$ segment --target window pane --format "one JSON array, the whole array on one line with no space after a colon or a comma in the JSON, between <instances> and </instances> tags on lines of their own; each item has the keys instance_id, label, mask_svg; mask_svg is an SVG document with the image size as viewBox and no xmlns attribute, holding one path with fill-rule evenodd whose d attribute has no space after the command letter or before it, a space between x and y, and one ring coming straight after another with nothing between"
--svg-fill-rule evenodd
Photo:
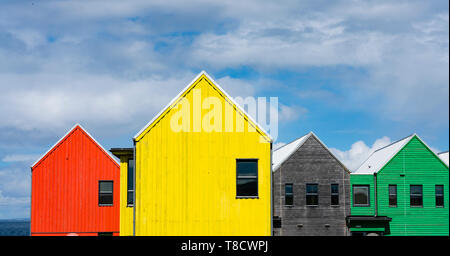
<instances>
[{"instance_id":1,"label":"window pane","mask_svg":"<svg viewBox=\"0 0 450 256\"><path fill-rule=\"evenodd\" d=\"M337 184L332 184L331 187L331 193L334 194L338 194L339 192L339 185Z\"/></svg>"},{"instance_id":2,"label":"window pane","mask_svg":"<svg viewBox=\"0 0 450 256\"><path fill-rule=\"evenodd\" d=\"M436 195L436 206L439 207L443 207L444 205L444 198L443 194L444 192L443 185L436 185L436 193L435 191Z\"/></svg>"},{"instance_id":3,"label":"window pane","mask_svg":"<svg viewBox=\"0 0 450 256\"><path fill-rule=\"evenodd\" d=\"M134 197L133 199L134 194L133 191L128 191L127 194L127 204L129 205L133 205L133 203Z\"/></svg>"},{"instance_id":4,"label":"window pane","mask_svg":"<svg viewBox=\"0 0 450 256\"><path fill-rule=\"evenodd\" d=\"M99 199L99 204L102 205L112 205L113 203L113 195L108 193L109 194L100 194Z\"/></svg>"},{"instance_id":5,"label":"window pane","mask_svg":"<svg viewBox=\"0 0 450 256\"><path fill-rule=\"evenodd\" d=\"M100 193L101 192L110 192L110 194L113 190L113 182L111 181L100 181L99 186Z\"/></svg>"},{"instance_id":6,"label":"window pane","mask_svg":"<svg viewBox=\"0 0 450 256\"><path fill-rule=\"evenodd\" d=\"M316 195L307 195L306 198L306 204L309 205L318 205L318 196Z\"/></svg>"},{"instance_id":7,"label":"window pane","mask_svg":"<svg viewBox=\"0 0 450 256\"><path fill-rule=\"evenodd\" d=\"M127 185L127 189L129 190L133 190L134 188L133 184L134 182L134 161L133 159L129 159L128 162L128 168Z\"/></svg>"},{"instance_id":8,"label":"window pane","mask_svg":"<svg viewBox=\"0 0 450 256\"><path fill-rule=\"evenodd\" d=\"M238 177L241 176L257 176L258 174L257 160L245 160L239 159L241 160L237 160L237 173Z\"/></svg>"},{"instance_id":9,"label":"window pane","mask_svg":"<svg viewBox=\"0 0 450 256\"><path fill-rule=\"evenodd\" d=\"M306 187L306 193L317 193L318 191L318 185L316 184L307 184Z\"/></svg>"},{"instance_id":10,"label":"window pane","mask_svg":"<svg viewBox=\"0 0 450 256\"><path fill-rule=\"evenodd\" d=\"M420 195L422 194L422 186L420 185L412 185L411 184L410 189L411 194Z\"/></svg>"},{"instance_id":11,"label":"window pane","mask_svg":"<svg viewBox=\"0 0 450 256\"><path fill-rule=\"evenodd\" d=\"M293 205L293 185L291 184L285 184L285 205Z\"/></svg>"},{"instance_id":12,"label":"window pane","mask_svg":"<svg viewBox=\"0 0 450 256\"><path fill-rule=\"evenodd\" d=\"M339 196L337 195L332 195L331 198L331 205L339 205Z\"/></svg>"},{"instance_id":13,"label":"window pane","mask_svg":"<svg viewBox=\"0 0 450 256\"><path fill-rule=\"evenodd\" d=\"M369 200L368 196L369 194L369 187L367 186L355 186L353 187L354 201L354 205L369 205Z\"/></svg>"},{"instance_id":14,"label":"window pane","mask_svg":"<svg viewBox=\"0 0 450 256\"><path fill-rule=\"evenodd\" d=\"M422 185L410 185L410 206L421 206L423 205L422 192Z\"/></svg>"},{"instance_id":15,"label":"window pane","mask_svg":"<svg viewBox=\"0 0 450 256\"><path fill-rule=\"evenodd\" d=\"M237 196L257 196L258 194L258 182L257 178L238 178L237 181Z\"/></svg>"},{"instance_id":16,"label":"window pane","mask_svg":"<svg viewBox=\"0 0 450 256\"><path fill-rule=\"evenodd\" d=\"M285 184L285 193L288 194L292 194L293 192L293 185L291 184Z\"/></svg>"},{"instance_id":17,"label":"window pane","mask_svg":"<svg viewBox=\"0 0 450 256\"><path fill-rule=\"evenodd\" d=\"M397 186L395 185L389 185L388 189L389 195L389 206L397 206Z\"/></svg>"}]
</instances>

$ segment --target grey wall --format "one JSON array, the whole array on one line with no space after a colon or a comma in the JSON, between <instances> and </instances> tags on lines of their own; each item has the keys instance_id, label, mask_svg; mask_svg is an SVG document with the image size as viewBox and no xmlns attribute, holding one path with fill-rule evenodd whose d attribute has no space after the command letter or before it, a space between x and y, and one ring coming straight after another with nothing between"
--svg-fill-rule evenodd
<instances>
[{"instance_id":1,"label":"grey wall","mask_svg":"<svg viewBox=\"0 0 450 256\"><path fill-rule=\"evenodd\" d=\"M273 173L274 216L281 216L282 228L274 228L274 235L319 236L342 236L349 235L345 221L346 216L350 214L350 175L343 167L312 134L300 148ZM319 206L306 206L306 183L318 183L319 187ZM294 206L284 206L285 183L293 183L294 202ZM331 183L339 184L339 206L331 206ZM299 223L304 226L298 227ZM324 226L329 223L329 227Z\"/></svg>"}]
</instances>

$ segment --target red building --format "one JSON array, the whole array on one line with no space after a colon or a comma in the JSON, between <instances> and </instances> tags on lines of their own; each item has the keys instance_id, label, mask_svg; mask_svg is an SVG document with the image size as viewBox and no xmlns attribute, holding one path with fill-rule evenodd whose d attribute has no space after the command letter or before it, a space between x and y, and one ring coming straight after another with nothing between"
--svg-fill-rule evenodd
<instances>
[{"instance_id":1,"label":"red building","mask_svg":"<svg viewBox=\"0 0 450 256\"><path fill-rule=\"evenodd\" d=\"M77 124L45 154L31 166L32 178L31 213L31 235L78 235L82 236L111 235L119 235L119 231L120 167L116 161L87 131Z\"/></svg>"}]
</instances>

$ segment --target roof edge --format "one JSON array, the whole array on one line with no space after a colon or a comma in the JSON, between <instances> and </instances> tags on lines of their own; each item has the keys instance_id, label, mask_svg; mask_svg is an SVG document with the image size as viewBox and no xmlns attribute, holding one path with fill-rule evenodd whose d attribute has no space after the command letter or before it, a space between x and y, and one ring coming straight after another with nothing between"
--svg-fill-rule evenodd
<instances>
[{"instance_id":1,"label":"roof edge","mask_svg":"<svg viewBox=\"0 0 450 256\"><path fill-rule=\"evenodd\" d=\"M79 128L90 137L93 141L93 142L99 146L101 150L103 150L108 157L118 166L120 167L119 163L115 160L101 144L79 123L77 123L67 132L52 146L51 146L49 150L44 153L41 157L30 166L32 170L41 160L42 160L59 144L71 133L77 128Z\"/></svg>"},{"instance_id":2,"label":"roof edge","mask_svg":"<svg viewBox=\"0 0 450 256\"><path fill-rule=\"evenodd\" d=\"M268 138L270 143L272 143L273 139L268 132L264 130L258 122L257 122L238 104L235 101L210 75L203 69L192 81L173 98L160 112L156 115L133 137L133 142L142 135L148 127L150 127L166 110L170 108L170 106L188 90L202 75L206 76L225 96L226 98L230 99L233 104L253 123L254 123L257 128L260 129L263 134Z\"/></svg>"}]
</instances>

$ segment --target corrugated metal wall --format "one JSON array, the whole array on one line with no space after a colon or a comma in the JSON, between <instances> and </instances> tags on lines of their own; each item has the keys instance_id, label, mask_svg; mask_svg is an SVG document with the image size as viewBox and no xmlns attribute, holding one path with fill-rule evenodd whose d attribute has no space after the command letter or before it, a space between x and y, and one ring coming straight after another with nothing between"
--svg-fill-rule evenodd
<instances>
[{"instance_id":1,"label":"corrugated metal wall","mask_svg":"<svg viewBox=\"0 0 450 256\"><path fill-rule=\"evenodd\" d=\"M120 190L119 167L78 125L39 162L32 168L31 234L46 233L57 233L64 232L68 233L87 232L119 232L119 202ZM114 180L113 206L98 206L98 184L99 180Z\"/></svg>"},{"instance_id":2,"label":"corrugated metal wall","mask_svg":"<svg viewBox=\"0 0 450 256\"><path fill-rule=\"evenodd\" d=\"M164 118L154 121L155 125L148 128L143 137L138 138L136 145L137 190L136 215L136 235L271 235L271 192L270 145L268 141L261 143L261 134L256 132L177 132L173 132L170 127L170 120L175 111L163 113ZM258 175L259 199L236 199L236 162L236 158L258 158ZM212 84L207 77L203 75L195 82L191 88L201 89L202 100L209 96L219 97L223 107L230 107L234 116L238 114ZM193 122L193 92L188 90L186 97L190 103L191 122L191 129ZM202 117L211 110L202 110ZM226 123L223 118L222 123L223 131Z\"/></svg>"}]
</instances>

